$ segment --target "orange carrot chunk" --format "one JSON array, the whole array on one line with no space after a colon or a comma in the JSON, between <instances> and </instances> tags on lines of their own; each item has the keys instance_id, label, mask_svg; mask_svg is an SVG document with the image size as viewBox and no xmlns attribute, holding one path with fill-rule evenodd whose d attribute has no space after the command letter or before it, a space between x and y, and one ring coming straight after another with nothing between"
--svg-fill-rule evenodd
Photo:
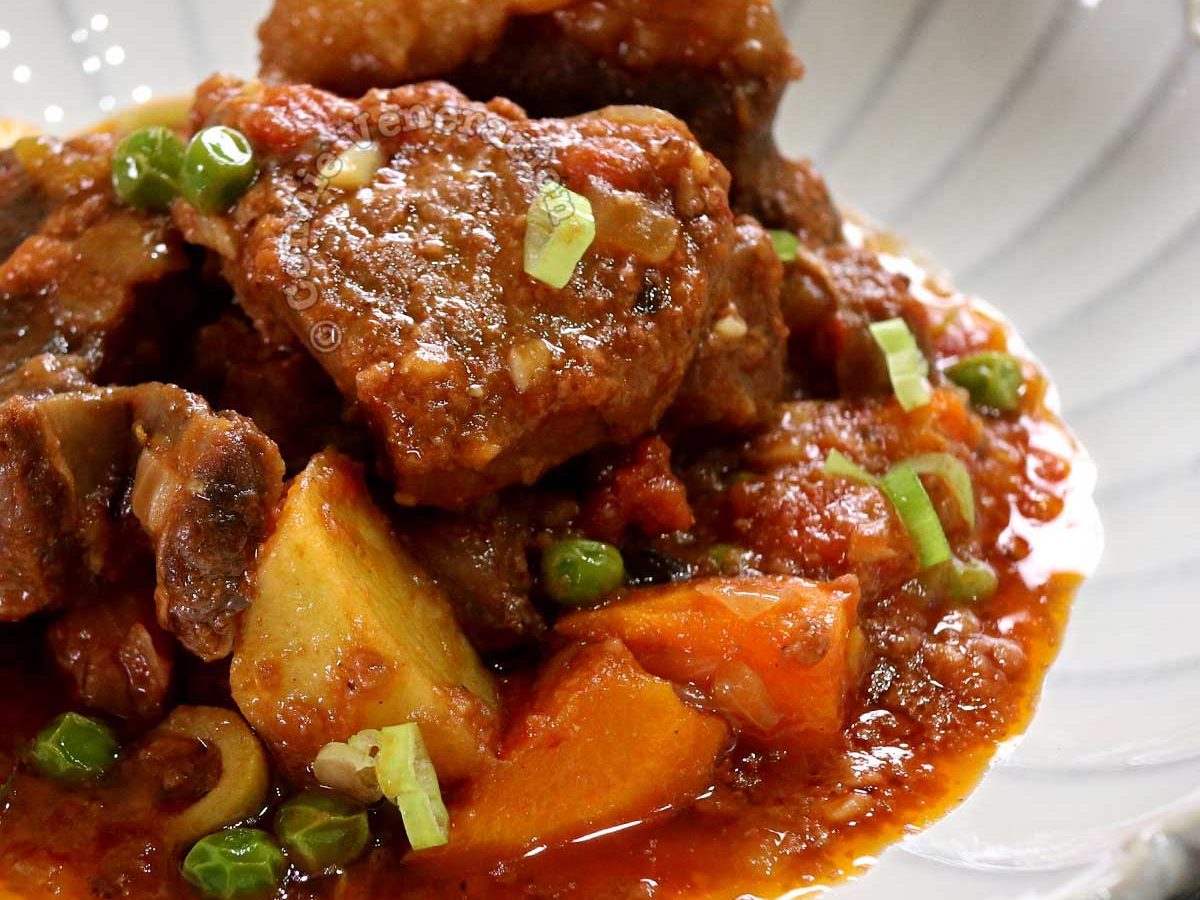
<instances>
[{"instance_id":1,"label":"orange carrot chunk","mask_svg":"<svg viewBox=\"0 0 1200 900\"><path fill-rule=\"evenodd\" d=\"M590 641L620 638L648 671L675 682L695 684L708 694L714 706L734 720L748 736L777 745L802 746L827 741L839 733L844 723L846 697L852 683L860 641L855 622L859 593L857 580L850 576L824 585L792 577L710 578L630 592L603 609L575 613L559 621L557 631L566 637Z\"/></svg>"},{"instance_id":2,"label":"orange carrot chunk","mask_svg":"<svg viewBox=\"0 0 1200 900\"><path fill-rule=\"evenodd\" d=\"M524 715L511 727L499 762L470 784L450 808L451 834L448 847L422 855L430 861L463 855L479 858L510 859L539 846L564 843L604 829L661 815L667 809L686 804L709 788L716 759L729 745L728 728L719 718L699 712L681 701L672 685L645 672L622 644L611 641L568 650L551 661L535 686Z\"/></svg>"}]
</instances>

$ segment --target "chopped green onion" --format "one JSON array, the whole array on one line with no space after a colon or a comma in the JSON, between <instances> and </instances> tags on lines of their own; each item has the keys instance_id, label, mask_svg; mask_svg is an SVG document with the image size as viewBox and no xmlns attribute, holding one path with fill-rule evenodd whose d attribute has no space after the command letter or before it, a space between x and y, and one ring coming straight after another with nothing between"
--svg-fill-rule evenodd
<instances>
[{"instance_id":1,"label":"chopped green onion","mask_svg":"<svg viewBox=\"0 0 1200 900\"><path fill-rule=\"evenodd\" d=\"M257 170L254 153L249 141L240 131L224 126L212 126L202 130L193 137L186 148L180 178L180 188L185 199L204 213L223 212L237 201L255 179Z\"/></svg>"},{"instance_id":2,"label":"chopped green onion","mask_svg":"<svg viewBox=\"0 0 1200 900\"><path fill-rule=\"evenodd\" d=\"M30 752L31 763L44 775L65 782L77 782L98 779L110 770L118 758L119 745L111 729L99 721L73 712L68 712L59 716L34 739Z\"/></svg>"},{"instance_id":3,"label":"chopped green onion","mask_svg":"<svg viewBox=\"0 0 1200 900\"><path fill-rule=\"evenodd\" d=\"M311 875L333 868L342 868L357 859L365 849L370 838L370 830L367 814L363 807L337 794L322 790L310 790L288 799L279 809L275 818L275 832L291 859Z\"/></svg>"},{"instance_id":4,"label":"chopped green onion","mask_svg":"<svg viewBox=\"0 0 1200 900\"><path fill-rule=\"evenodd\" d=\"M545 591L556 602L569 606L587 606L593 604L622 586L626 575L623 557L615 545L583 539L565 539L552 544L544 551L542 559L542 580Z\"/></svg>"},{"instance_id":5,"label":"chopped green onion","mask_svg":"<svg viewBox=\"0 0 1200 900\"><path fill-rule=\"evenodd\" d=\"M976 520L973 485L967 468L959 459L948 453L931 453L912 457L903 461L901 465L906 466L920 475L934 475L943 480L952 491L964 519L973 530Z\"/></svg>"},{"instance_id":6,"label":"chopped green onion","mask_svg":"<svg viewBox=\"0 0 1200 900\"><path fill-rule=\"evenodd\" d=\"M832 449L827 456L823 468L823 473L828 476L845 478L869 485L878 485L878 479L842 453L836 449Z\"/></svg>"},{"instance_id":7,"label":"chopped green onion","mask_svg":"<svg viewBox=\"0 0 1200 900\"><path fill-rule=\"evenodd\" d=\"M918 556L923 570L938 565L951 559L951 550L933 504L915 471L903 465L894 468L881 478L880 484L899 514L901 520L917 548Z\"/></svg>"},{"instance_id":8,"label":"chopped green onion","mask_svg":"<svg viewBox=\"0 0 1200 900\"><path fill-rule=\"evenodd\" d=\"M998 589L998 578L993 568L985 562L973 559L965 561L954 558L922 573L921 578L927 588L956 603L969 604L983 603L991 599Z\"/></svg>"},{"instance_id":9,"label":"chopped green onion","mask_svg":"<svg viewBox=\"0 0 1200 900\"><path fill-rule=\"evenodd\" d=\"M931 392L927 379L928 365L905 321L899 317L871 324L869 330L876 343L884 353L889 376L895 396L904 410L909 411L927 405L931 399Z\"/></svg>"},{"instance_id":10,"label":"chopped green onion","mask_svg":"<svg viewBox=\"0 0 1200 900\"><path fill-rule=\"evenodd\" d=\"M595 239L596 225L591 203L587 198L554 181L546 181L540 186L538 195L528 211L525 241L525 271L532 277L557 289L562 289L569 283L578 264Z\"/></svg>"},{"instance_id":11,"label":"chopped green onion","mask_svg":"<svg viewBox=\"0 0 1200 900\"><path fill-rule=\"evenodd\" d=\"M443 801L436 772L417 723L407 723L382 729L376 768L380 786L385 796L399 808L410 845L416 851L444 845L449 840L449 816Z\"/></svg>"},{"instance_id":12,"label":"chopped green onion","mask_svg":"<svg viewBox=\"0 0 1200 900\"><path fill-rule=\"evenodd\" d=\"M770 229L769 234L777 254L782 262L787 263L793 262L797 259L799 248L799 241L795 233L787 230L777 229Z\"/></svg>"},{"instance_id":13,"label":"chopped green onion","mask_svg":"<svg viewBox=\"0 0 1200 900\"><path fill-rule=\"evenodd\" d=\"M287 862L281 850L268 833L255 828L234 828L206 836L194 845L183 860L182 869L184 879L207 897L231 900L238 898L262 898L274 896L287 869Z\"/></svg>"},{"instance_id":14,"label":"chopped green onion","mask_svg":"<svg viewBox=\"0 0 1200 900\"><path fill-rule=\"evenodd\" d=\"M1024 385L1024 377L1020 361L1012 354L1001 352L983 352L963 359L945 371L949 379L969 392L973 404L1006 412L1018 409Z\"/></svg>"},{"instance_id":15,"label":"chopped green onion","mask_svg":"<svg viewBox=\"0 0 1200 900\"><path fill-rule=\"evenodd\" d=\"M161 210L166 208L179 193L179 176L184 156L184 143L173 131L160 126L142 128L126 136L115 147L112 162L112 185L117 197L128 205L140 208Z\"/></svg>"}]
</instances>

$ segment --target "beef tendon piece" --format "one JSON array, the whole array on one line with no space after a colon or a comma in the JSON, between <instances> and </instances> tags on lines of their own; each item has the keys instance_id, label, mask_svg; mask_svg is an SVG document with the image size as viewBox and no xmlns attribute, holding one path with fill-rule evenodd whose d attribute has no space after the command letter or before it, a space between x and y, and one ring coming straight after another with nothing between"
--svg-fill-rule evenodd
<instances>
[{"instance_id":1,"label":"beef tendon piece","mask_svg":"<svg viewBox=\"0 0 1200 900\"><path fill-rule=\"evenodd\" d=\"M815 246L840 240L840 219L822 180L807 162L791 162L779 153L772 132L777 109L787 85L802 73L769 0L532 0L525 2L447 3L377 0L348 4L331 0L278 0L260 31L264 75L268 78L310 83L349 95L433 76L450 81L474 98L510 97L537 116L569 116L614 104L641 104L665 109L687 121L704 147L717 155L733 173L734 207L775 227L794 229Z\"/></svg>"},{"instance_id":2,"label":"beef tendon piece","mask_svg":"<svg viewBox=\"0 0 1200 900\"><path fill-rule=\"evenodd\" d=\"M0 266L0 378L42 353L71 354L94 381L135 382L157 374L170 361L184 325L197 316L204 302L191 271L191 259L169 216L130 208L117 202L111 188L111 158L116 139L113 135L91 135L67 141L44 137L22 139L11 150L14 161L0 162L0 212L37 203L37 213L17 214L20 243L14 245Z\"/></svg>"},{"instance_id":3,"label":"beef tendon piece","mask_svg":"<svg viewBox=\"0 0 1200 900\"><path fill-rule=\"evenodd\" d=\"M0 406L0 485L9 501L0 524L0 621L15 621L44 608L65 606L101 593L104 585L127 575L132 554L149 545L157 560L156 604L159 622L197 656L211 660L229 654L237 618L249 601L248 573L282 492L283 463L274 444L249 421L234 414L215 414L198 398L171 386L149 384L131 388L94 389L39 397L13 397Z\"/></svg>"},{"instance_id":4,"label":"beef tendon piece","mask_svg":"<svg viewBox=\"0 0 1200 900\"><path fill-rule=\"evenodd\" d=\"M176 209L189 236L227 254L225 270L250 314L267 332L284 326L307 345L368 423L384 449L400 503L460 507L512 483L531 483L550 468L603 442L628 443L655 426L674 398L709 324L736 237L725 168L702 151L681 121L653 109L614 108L568 120L529 120L511 103L474 104L449 86L433 83L371 93L355 103L307 87L242 85L216 80L200 90L193 118L236 127L251 139L264 166L257 182L225 219L202 218L181 204ZM550 176L591 201L598 233L567 286L559 291L524 272L525 218ZM364 126L375 140L382 166L358 187L309 185L314 172L361 140Z\"/></svg>"},{"instance_id":5,"label":"beef tendon piece","mask_svg":"<svg viewBox=\"0 0 1200 900\"><path fill-rule=\"evenodd\" d=\"M667 421L675 428L717 427L732 430L745 430L766 421L783 393L788 334L781 307L783 267L768 235L754 219L740 216L737 227L738 237L726 285L724 306L719 306Z\"/></svg>"}]
</instances>

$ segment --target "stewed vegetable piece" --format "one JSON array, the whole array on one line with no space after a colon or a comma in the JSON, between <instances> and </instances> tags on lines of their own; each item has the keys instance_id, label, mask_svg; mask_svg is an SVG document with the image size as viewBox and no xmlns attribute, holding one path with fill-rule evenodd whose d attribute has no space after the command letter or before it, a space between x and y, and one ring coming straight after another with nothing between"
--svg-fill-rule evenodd
<instances>
[{"instance_id":1,"label":"stewed vegetable piece","mask_svg":"<svg viewBox=\"0 0 1200 900\"><path fill-rule=\"evenodd\" d=\"M184 198L203 212L219 212L228 208L241 196L254 180L257 173L254 151L245 135L234 129L224 126L212 126L198 132L187 146L182 165L180 185Z\"/></svg>"},{"instance_id":2,"label":"stewed vegetable piece","mask_svg":"<svg viewBox=\"0 0 1200 900\"><path fill-rule=\"evenodd\" d=\"M112 163L112 182L115 193L122 201L136 207L151 209L165 209L179 193L179 175L183 162L185 149L182 140L170 129L160 126L151 126L133 132L121 140L115 148Z\"/></svg>"},{"instance_id":3,"label":"stewed vegetable piece","mask_svg":"<svg viewBox=\"0 0 1200 900\"><path fill-rule=\"evenodd\" d=\"M586 606L594 603L619 588L625 580L625 567L620 551L610 544L582 539L564 539L550 546L545 552L542 559L543 586L551 599L568 606Z\"/></svg>"},{"instance_id":4,"label":"stewed vegetable piece","mask_svg":"<svg viewBox=\"0 0 1200 900\"><path fill-rule=\"evenodd\" d=\"M62 781L77 782L97 779L109 771L118 759L119 745L111 729L100 721L74 712L68 712L59 716L34 739L30 754L32 763L42 774Z\"/></svg>"},{"instance_id":5,"label":"stewed vegetable piece","mask_svg":"<svg viewBox=\"0 0 1200 900\"><path fill-rule=\"evenodd\" d=\"M1014 411L1019 405L1024 386L1024 377L1019 360L1011 354L1002 352L984 352L963 359L948 369L946 373L950 380L967 390L974 405L1005 412Z\"/></svg>"},{"instance_id":6,"label":"stewed vegetable piece","mask_svg":"<svg viewBox=\"0 0 1200 900\"><path fill-rule=\"evenodd\" d=\"M275 818L275 830L290 859L308 873L315 874L348 865L361 855L370 838L370 828L365 808L331 791L310 790L291 798L280 807Z\"/></svg>"},{"instance_id":7,"label":"stewed vegetable piece","mask_svg":"<svg viewBox=\"0 0 1200 900\"><path fill-rule=\"evenodd\" d=\"M206 896L220 900L249 900L271 896L277 889L287 869L287 863L282 851L271 836L263 830L251 828L236 828L208 835L195 844L184 859L182 869L184 878Z\"/></svg>"}]
</instances>

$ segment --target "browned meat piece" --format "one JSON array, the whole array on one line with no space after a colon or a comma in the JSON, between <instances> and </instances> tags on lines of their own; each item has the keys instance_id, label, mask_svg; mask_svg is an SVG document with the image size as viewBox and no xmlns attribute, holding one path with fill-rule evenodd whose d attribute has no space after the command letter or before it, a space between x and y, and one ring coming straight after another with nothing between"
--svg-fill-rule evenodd
<instances>
[{"instance_id":1,"label":"browned meat piece","mask_svg":"<svg viewBox=\"0 0 1200 900\"><path fill-rule=\"evenodd\" d=\"M801 73L769 0L531 0L527 2L450 3L365 0L350 4L333 0L278 0L260 32L265 77L311 83L349 95L433 76L451 81L473 98L510 97L536 116L569 116L610 105L636 103L665 109L687 121L704 147L718 156L733 172L733 208L760 218L768 226L794 229L815 246L840 240L840 220L821 179L806 162L792 163L780 156L771 130L785 87Z\"/></svg>"},{"instance_id":2,"label":"browned meat piece","mask_svg":"<svg viewBox=\"0 0 1200 900\"><path fill-rule=\"evenodd\" d=\"M20 162L15 153L10 149L0 151L0 263L7 259L16 247L39 228L51 209L49 198Z\"/></svg>"},{"instance_id":3,"label":"browned meat piece","mask_svg":"<svg viewBox=\"0 0 1200 900\"><path fill-rule=\"evenodd\" d=\"M98 592L103 584L127 577L129 556L145 544L131 538L134 522L147 534L157 560L156 600L159 621L191 651L208 660L228 654L237 615L248 603L248 571L282 492L283 465L276 448L251 422L233 414L214 414L200 399L172 386L149 384L131 388L109 388L32 398L16 396L0 406L0 495L10 499L0 519L0 620L13 621L45 608L64 605Z\"/></svg>"},{"instance_id":4,"label":"browned meat piece","mask_svg":"<svg viewBox=\"0 0 1200 900\"><path fill-rule=\"evenodd\" d=\"M888 394L891 389L884 358L867 329L871 323L902 315L921 343L927 345L928 307L911 294L909 278L886 269L876 254L844 245L811 251L801 248L797 261L788 267L782 297L784 317L791 335L793 360L808 392L823 396L864 396Z\"/></svg>"},{"instance_id":5,"label":"browned meat piece","mask_svg":"<svg viewBox=\"0 0 1200 900\"><path fill-rule=\"evenodd\" d=\"M233 308L198 333L192 362L182 384L205 397L215 408L233 410L247 417L279 446L289 472L300 471L316 453L332 445L348 452L368 446L362 429L344 419L342 397L332 380L306 350L294 341L279 343L262 336L241 312Z\"/></svg>"},{"instance_id":6,"label":"browned meat piece","mask_svg":"<svg viewBox=\"0 0 1200 900\"><path fill-rule=\"evenodd\" d=\"M360 411L385 449L399 501L460 508L511 483L534 481L548 469L603 442L628 443L652 428L673 400L709 322L736 236L724 168L700 149L682 123L660 111L616 108L570 120L528 120L510 103L472 104L448 85L428 84L372 93L356 103L305 87L254 87L216 80L199 91L195 120L223 122L247 133L266 165L259 179L225 220L202 219L181 204L176 209L189 236L227 254L225 269L247 310L269 330L283 323L304 342ZM597 237L566 288L559 291L532 279L522 268L526 216L545 170L590 200L596 213ZM308 184L321 153L340 153L360 139L362 124L372 125L384 162L367 190L313 189Z\"/></svg>"},{"instance_id":7,"label":"browned meat piece","mask_svg":"<svg viewBox=\"0 0 1200 900\"><path fill-rule=\"evenodd\" d=\"M715 310L714 319L668 417L669 427L683 430L715 426L738 431L766 421L783 392L788 333L779 304L784 269L770 239L755 219L740 217L737 228L738 238L724 291L725 305Z\"/></svg>"},{"instance_id":8,"label":"browned meat piece","mask_svg":"<svg viewBox=\"0 0 1200 900\"><path fill-rule=\"evenodd\" d=\"M339 0L335 3L309 0L279 0L259 29L263 75L270 79L309 83L355 97L374 87L395 85L456 68L481 49L489 47L498 39L512 3L507 0Z\"/></svg>"},{"instance_id":9,"label":"browned meat piece","mask_svg":"<svg viewBox=\"0 0 1200 900\"><path fill-rule=\"evenodd\" d=\"M0 176L28 183L48 205L36 230L11 251L0 265L0 378L41 353L74 354L92 379L102 382L140 381L160 373L203 302L184 243L168 216L137 211L118 203L112 193L109 175L113 136L93 135L64 142L49 138L31 138L20 141L12 151L23 175ZM17 229L23 234L34 217L31 213ZM18 208L30 201L15 199Z\"/></svg>"},{"instance_id":10,"label":"browned meat piece","mask_svg":"<svg viewBox=\"0 0 1200 900\"><path fill-rule=\"evenodd\" d=\"M53 622L47 630L47 638L55 661L71 680L78 700L88 707L122 718L152 720L160 715L171 681L174 658L173 644L155 621L153 603L149 592L123 591L95 603L69 610Z\"/></svg>"},{"instance_id":11,"label":"browned meat piece","mask_svg":"<svg viewBox=\"0 0 1200 900\"><path fill-rule=\"evenodd\" d=\"M0 377L0 402L14 396L38 397L63 392L83 390L90 386L85 373L89 367L87 360L77 356L65 355L41 354L30 359L19 367Z\"/></svg>"},{"instance_id":12,"label":"browned meat piece","mask_svg":"<svg viewBox=\"0 0 1200 900\"><path fill-rule=\"evenodd\" d=\"M419 562L441 584L453 604L459 622L473 646L483 654L501 654L524 648L539 641L546 633L545 620L529 598L534 584L528 561L538 531L526 503L506 493L498 498L489 498L465 513L428 510L415 511L401 518L399 534Z\"/></svg>"}]
</instances>

